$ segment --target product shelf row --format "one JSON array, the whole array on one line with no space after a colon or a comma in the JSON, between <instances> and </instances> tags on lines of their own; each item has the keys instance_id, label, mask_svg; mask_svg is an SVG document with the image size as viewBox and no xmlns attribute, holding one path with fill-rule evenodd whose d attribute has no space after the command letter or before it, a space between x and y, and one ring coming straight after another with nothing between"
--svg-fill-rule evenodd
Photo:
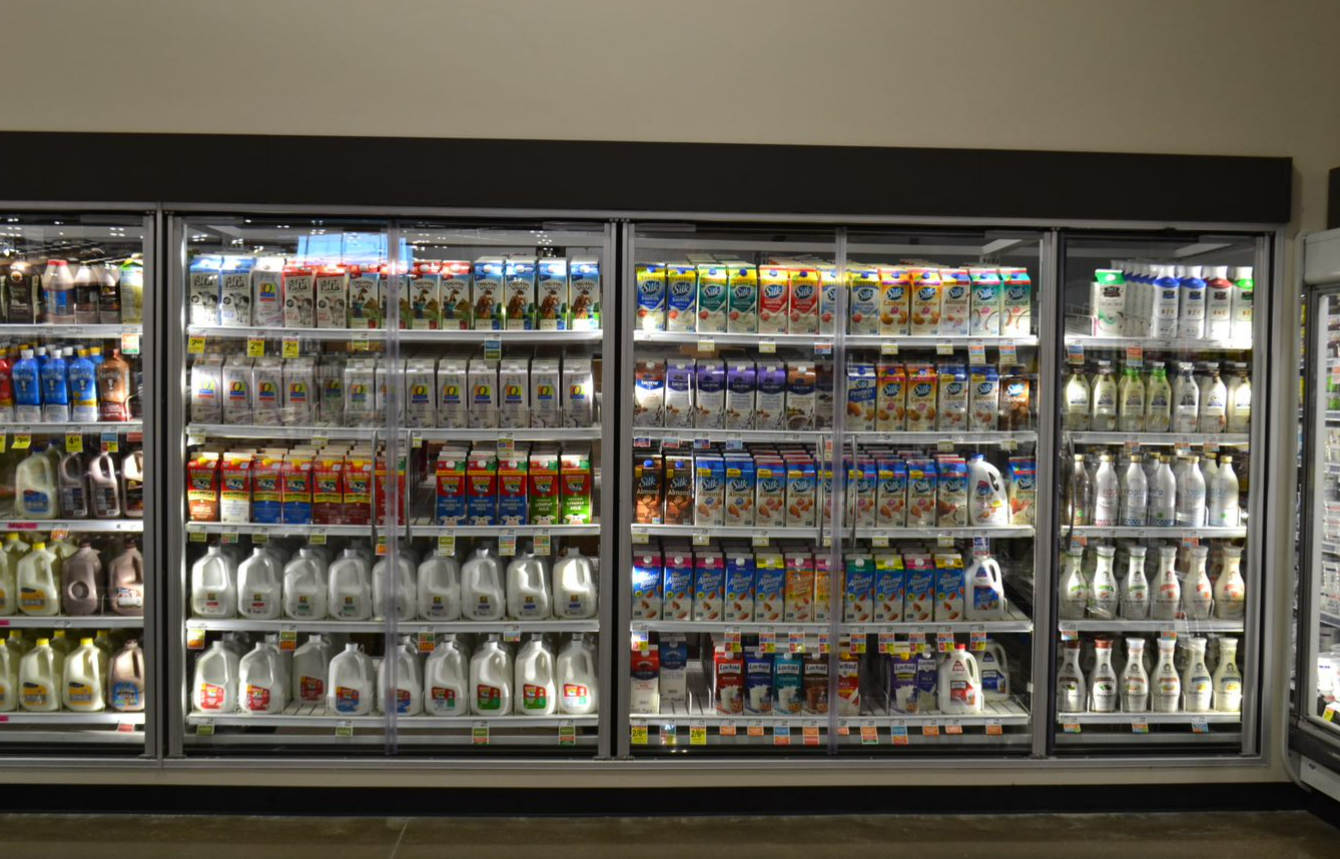
<instances>
[{"instance_id":1,"label":"product shelf row","mask_svg":"<svg viewBox=\"0 0 1340 859\"><path fill-rule=\"evenodd\" d=\"M132 617L116 615L90 615L75 617L55 616L51 617L31 616L20 616L0 617L0 628L29 629L140 629L146 625L143 617Z\"/></svg>"},{"instance_id":2,"label":"product shelf row","mask_svg":"<svg viewBox=\"0 0 1340 859\"><path fill-rule=\"evenodd\" d=\"M400 329L395 332L397 341L404 343L455 343L472 344L495 340L507 345L533 345L548 344L564 346L582 344L600 344L605 334L600 330L567 330L561 331L539 330L424 330ZM313 328L284 328L189 325L186 330L189 337L210 337L224 339L266 339L271 340L294 339L382 342L389 341L387 329Z\"/></svg>"},{"instance_id":3,"label":"product shelf row","mask_svg":"<svg viewBox=\"0 0 1340 859\"><path fill-rule=\"evenodd\" d=\"M396 622L396 631L403 634L431 633L480 633L501 632L505 636L532 633L582 633L599 631L599 622L595 620L544 620L448 621L400 620ZM387 624L383 621L309 621L285 619L268 620L188 618L185 622L187 630L219 631L320 633L324 632L381 634L385 632Z\"/></svg>"}]
</instances>

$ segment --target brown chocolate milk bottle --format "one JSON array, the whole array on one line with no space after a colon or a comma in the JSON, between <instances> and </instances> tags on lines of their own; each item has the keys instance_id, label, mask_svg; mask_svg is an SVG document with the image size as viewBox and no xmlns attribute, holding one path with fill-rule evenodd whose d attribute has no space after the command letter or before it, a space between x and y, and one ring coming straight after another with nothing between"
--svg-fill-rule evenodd
<instances>
[{"instance_id":1,"label":"brown chocolate milk bottle","mask_svg":"<svg viewBox=\"0 0 1340 859\"><path fill-rule=\"evenodd\" d=\"M88 541L83 541L78 551L62 563L61 590L62 613L68 616L85 616L99 613L103 591L103 566L101 558Z\"/></svg>"},{"instance_id":2,"label":"brown chocolate milk bottle","mask_svg":"<svg viewBox=\"0 0 1340 859\"><path fill-rule=\"evenodd\" d=\"M124 551L111 562L108 579L108 588L110 608L114 614L129 616L142 616L144 612L144 591L143 558L137 546L130 542Z\"/></svg>"},{"instance_id":3,"label":"brown chocolate milk bottle","mask_svg":"<svg viewBox=\"0 0 1340 859\"><path fill-rule=\"evenodd\" d=\"M112 709L121 712L140 712L144 710L146 676L143 652L136 641L132 639L112 658L108 675L108 701Z\"/></svg>"}]
</instances>

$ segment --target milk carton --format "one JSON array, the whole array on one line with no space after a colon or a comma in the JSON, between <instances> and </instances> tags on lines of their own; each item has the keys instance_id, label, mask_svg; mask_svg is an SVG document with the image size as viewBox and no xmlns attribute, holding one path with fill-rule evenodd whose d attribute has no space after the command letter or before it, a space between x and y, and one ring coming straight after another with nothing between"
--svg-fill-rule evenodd
<instances>
[{"instance_id":1,"label":"milk carton","mask_svg":"<svg viewBox=\"0 0 1340 859\"><path fill-rule=\"evenodd\" d=\"M849 363L847 369L847 388L846 423L847 430L853 432L870 432L876 429L878 408L876 367L871 364Z\"/></svg>"},{"instance_id":2,"label":"milk carton","mask_svg":"<svg viewBox=\"0 0 1340 859\"><path fill-rule=\"evenodd\" d=\"M283 395L284 387L282 371L283 362L276 358L259 358L254 361L252 379L252 423L261 426L280 426L283 422Z\"/></svg>"},{"instance_id":3,"label":"milk carton","mask_svg":"<svg viewBox=\"0 0 1340 859\"><path fill-rule=\"evenodd\" d=\"M939 321L939 334L946 336L968 336L971 332L971 282L966 269L940 269L941 287L941 309Z\"/></svg>"},{"instance_id":4,"label":"milk carton","mask_svg":"<svg viewBox=\"0 0 1340 859\"><path fill-rule=\"evenodd\" d=\"M756 381L756 371L753 361L729 361L726 372L725 409L725 429L752 429L754 424Z\"/></svg>"},{"instance_id":5,"label":"milk carton","mask_svg":"<svg viewBox=\"0 0 1340 859\"><path fill-rule=\"evenodd\" d=\"M1000 272L993 268L970 268L968 272L971 285L970 308L970 335L975 336L999 336L1001 332L1001 314L1002 304Z\"/></svg>"},{"instance_id":6,"label":"milk carton","mask_svg":"<svg viewBox=\"0 0 1340 859\"><path fill-rule=\"evenodd\" d=\"M514 455L500 456L498 462L498 523L504 526L526 525L528 518L528 486L527 455L523 453Z\"/></svg>"},{"instance_id":7,"label":"milk carton","mask_svg":"<svg viewBox=\"0 0 1340 859\"><path fill-rule=\"evenodd\" d=\"M880 316L881 292L880 272L878 267L857 265L848 269L847 276L849 293L848 298L848 330L850 334L865 335L879 334L880 329ZM891 314L890 325L894 321Z\"/></svg>"},{"instance_id":8,"label":"milk carton","mask_svg":"<svg viewBox=\"0 0 1340 859\"><path fill-rule=\"evenodd\" d=\"M596 259L574 258L569 263L569 313L570 327L574 330L599 330L601 326L601 296L599 263Z\"/></svg>"},{"instance_id":9,"label":"milk carton","mask_svg":"<svg viewBox=\"0 0 1340 859\"><path fill-rule=\"evenodd\" d=\"M900 336L909 334L910 299L911 287L909 270L899 267L879 267L878 272L880 287L878 333L887 336ZM938 294L937 296L937 315L938 313Z\"/></svg>"},{"instance_id":10,"label":"milk carton","mask_svg":"<svg viewBox=\"0 0 1340 859\"><path fill-rule=\"evenodd\" d=\"M831 605L832 583L831 579L830 556L821 550L814 554L815 579L814 618L815 622L827 623L831 617Z\"/></svg>"},{"instance_id":11,"label":"milk carton","mask_svg":"<svg viewBox=\"0 0 1340 859\"><path fill-rule=\"evenodd\" d=\"M318 270L315 275L314 286L316 305L316 327L326 329L343 329L348 327L349 295L349 273L341 267L327 267Z\"/></svg>"},{"instance_id":12,"label":"milk carton","mask_svg":"<svg viewBox=\"0 0 1340 859\"><path fill-rule=\"evenodd\" d=\"M312 475L313 464L310 456L298 453L291 453L285 456L281 469L281 519L284 524L312 524L312 500L313 496Z\"/></svg>"},{"instance_id":13,"label":"milk carton","mask_svg":"<svg viewBox=\"0 0 1340 859\"><path fill-rule=\"evenodd\" d=\"M1031 457L1010 457L1007 467L1007 487L1010 515L1010 525L1035 525L1036 485L1036 460Z\"/></svg>"},{"instance_id":14,"label":"milk carton","mask_svg":"<svg viewBox=\"0 0 1340 859\"><path fill-rule=\"evenodd\" d=\"M442 275L434 268L420 266L408 283L408 305L402 300L400 327L415 330L439 330L442 325Z\"/></svg>"},{"instance_id":15,"label":"milk carton","mask_svg":"<svg viewBox=\"0 0 1340 859\"><path fill-rule=\"evenodd\" d=\"M693 602L693 558L691 553L686 550L673 550L667 549L664 558L662 594L663 594L662 619L686 621L691 619Z\"/></svg>"},{"instance_id":16,"label":"milk carton","mask_svg":"<svg viewBox=\"0 0 1340 859\"><path fill-rule=\"evenodd\" d=\"M497 428L499 419L498 373L496 364L479 358L469 359L467 373L467 381L469 394L468 413L469 428Z\"/></svg>"},{"instance_id":17,"label":"milk carton","mask_svg":"<svg viewBox=\"0 0 1340 859\"><path fill-rule=\"evenodd\" d=\"M317 419L319 424L327 426L344 426L345 386L345 375L346 363L342 359L330 358L323 358L315 367L318 398Z\"/></svg>"},{"instance_id":18,"label":"milk carton","mask_svg":"<svg viewBox=\"0 0 1340 859\"><path fill-rule=\"evenodd\" d=\"M658 506L655 512L656 521L672 525L693 525L695 515L694 506L695 475L693 459L691 455L667 453L663 458L657 457L657 467L663 467L659 488Z\"/></svg>"},{"instance_id":19,"label":"milk carton","mask_svg":"<svg viewBox=\"0 0 1340 859\"><path fill-rule=\"evenodd\" d=\"M908 461L907 528L931 528L936 526L937 518L936 506L938 483L938 474L934 463L926 460Z\"/></svg>"},{"instance_id":20,"label":"milk carton","mask_svg":"<svg viewBox=\"0 0 1340 859\"><path fill-rule=\"evenodd\" d=\"M785 612L785 561L782 553L771 551L759 551L755 555L754 621L766 623L782 622Z\"/></svg>"},{"instance_id":21,"label":"milk carton","mask_svg":"<svg viewBox=\"0 0 1340 859\"><path fill-rule=\"evenodd\" d=\"M879 457L876 463L878 482L876 497L876 527L887 528L901 528L907 526L907 487L908 477L906 464L901 460L890 457Z\"/></svg>"},{"instance_id":22,"label":"milk carton","mask_svg":"<svg viewBox=\"0 0 1340 859\"><path fill-rule=\"evenodd\" d=\"M725 557L725 603L722 618L727 622L745 623L753 621L755 600L755 558L749 551L728 551Z\"/></svg>"},{"instance_id":23,"label":"milk carton","mask_svg":"<svg viewBox=\"0 0 1340 859\"><path fill-rule=\"evenodd\" d=\"M792 362L787 367L786 414L786 429L791 430L813 430L817 396L815 364L806 362Z\"/></svg>"},{"instance_id":24,"label":"milk carton","mask_svg":"<svg viewBox=\"0 0 1340 859\"><path fill-rule=\"evenodd\" d=\"M944 431L961 432L967 429L969 406L969 388L967 370L963 365L945 365L940 368L938 428Z\"/></svg>"},{"instance_id":25,"label":"milk carton","mask_svg":"<svg viewBox=\"0 0 1340 859\"><path fill-rule=\"evenodd\" d=\"M468 261L443 261L440 266L441 327L445 330L460 330L472 327L472 264Z\"/></svg>"},{"instance_id":26,"label":"milk carton","mask_svg":"<svg viewBox=\"0 0 1340 859\"><path fill-rule=\"evenodd\" d=\"M666 309L667 303L665 269L664 263L639 263L635 269L637 296L636 316L638 330L647 331L662 331L666 329Z\"/></svg>"},{"instance_id":27,"label":"milk carton","mask_svg":"<svg viewBox=\"0 0 1340 859\"><path fill-rule=\"evenodd\" d=\"M223 422L231 425L252 424L253 370L252 359L237 357L229 357L223 365Z\"/></svg>"},{"instance_id":28,"label":"milk carton","mask_svg":"<svg viewBox=\"0 0 1340 859\"><path fill-rule=\"evenodd\" d=\"M721 429L724 425L726 398L726 373L724 361L716 359L702 359L697 362L695 385L694 427Z\"/></svg>"},{"instance_id":29,"label":"milk carton","mask_svg":"<svg viewBox=\"0 0 1340 859\"><path fill-rule=\"evenodd\" d=\"M967 507L967 463L960 457L945 456L940 458L937 467L938 476L937 485L937 524L941 527L964 527L968 526Z\"/></svg>"},{"instance_id":30,"label":"milk carton","mask_svg":"<svg viewBox=\"0 0 1340 859\"><path fill-rule=\"evenodd\" d=\"M1031 313L1032 291L1031 277L1026 269L1015 267L1001 267L1000 272L1002 287L1001 320L1000 328L1002 336L1011 337L1022 337L1030 334L1032 325Z\"/></svg>"},{"instance_id":31,"label":"milk carton","mask_svg":"<svg viewBox=\"0 0 1340 859\"><path fill-rule=\"evenodd\" d=\"M533 316L535 307L536 285L536 262L534 258L510 258L505 261L504 312L507 330L530 330L534 328Z\"/></svg>"},{"instance_id":32,"label":"milk carton","mask_svg":"<svg viewBox=\"0 0 1340 859\"><path fill-rule=\"evenodd\" d=\"M844 586L843 619L845 623L867 623L873 619L874 578L875 570L871 556L866 554L849 554L846 558L846 569Z\"/></svg>"},{"instance_id":33,"label":"milk carton","mask_svg":"<svg viewBox=\"0 0 1340 859\"><path fill-rule=\"evenodd\" d=\"M660 694L662 704L677 708L684 708L688 702L687 680L688 646L685 637L673 634L663 634L657 644L660 662Z\"/></svg>"},{"instance_id":34,"label":"milk carton","mask_svg":"<svg viewBox=\"0 0 1340 859\"><path fill-rule=\"evenodd\" d=\"M739 333L757 333L759 320L758 302L759 296L758 272L754 266L731 263L729 267L728 331Z\"/></svg>"},{"instance_id":35,"label":"milk carton","mask_svg":"<svg viewBox=\"0 0 1340 859\"><path fill-rule=\"evenodd\" d=\"M815 429L831 429L833 423L834 403L834 384L833 361L820 359L815 362L816 372L816 396Z\"/></svg>"},{"instance_id":36,"label":"milk carton","mask_svg":"<svg viewBox=\"0 0 1340 859\"><path fill-rule=\"evenodd\" d=\"M808 654L804 657L802 671L803 713L807 715L827 715L829 707L829 658L827 654Z\"/></svg>"},{"instance_id":37,"label":"milk carton","mask_svg":"<svg viewBox=\"0 0 1340 859\"><path fill-rule=\"evenodd\" d=\"M763 334L776 334L787 333L789 329L789 271L783 266L762 266L758 271L758 333Z\"/></svg>"},{"instance_id":38,"label":"milk carton","mask_svg":"<svg viewBox=\"0 0 1340 859\"><path fill-rule=\"evenodd\" d=\"M376 362L374 410L379 415L387 414L391 404L391 392L394 385L396 415L403 423L406 399L404 387L405 377L405 362L382 359Z\"/></svg>"},{"instance_id":39,"label":"milk carton","mask_svg":"<svg viewBox=\"0 0 1340 859\"><path fill-rule=\"evenodd\" d=\"M724 586L725 570L724 558L719 552L701 551L695 552L694 565L694 583L693 616L694 621L717 622L723 620L725 592Z\"/></svg>"},{"instance_id":40,"label":"milk carton","mask_svg":"<svg viewBox=\"0 0 1340 859\"><path fill-rule=\"evenodd\" d=\"M530 426L529 371L527 359L504 359L499 365L498 386L499 397L498 406L498 427L505 429L525 428Z\"/></svg>"},{"instance_id":41,"label":"milk carton","mask_svg":"<svg viewBox=\"0 0 1340 859\"><path fill-rule=\"evenodd\" d=\"M350 271L347 323L350 329L368 330L381 328L383 324L381 309L382 305L382 274L373 267L359 269L355 268Z\"/></svg>"},{"instance_id":42,"label":"milk carton","mask_svg":"<svg viewBox=\"0 0 1340 859\"><path fill-rule=\"evenodd\" d=\"M665 403L664 407L665 423L666 428L687 428L693 426L694 408L694 385L696 377L696 362L692 359L671 359L667 361L665 379Z\"/></svg>"},{"instance_id":43,"label":"milk carton","mask_svg":"<svg viewBox=\"0 0 1340 859\"><path fill-rule=\"evenodd\" d=\"M309 267L289 266L284 269L282 284L284 307L284 327L289 328L308 328L315 327L315 270Z\"/></svg>"},{"instance_id":44,"label":"milk carton","mask_svg":"<svg viewBox=\"0 0 1340 859\"><path fill-rule=\"evenodd\" d=\"M820 276L817 268L797 265L789 269L789 323L788 332L794 334L819 334Z\"/></svg>"},{"instance_id":45,"label":"milk carton","mask_svg":"<svg viewBox=\"0 0 1340 859\"><path fill-rule=\"evenodd\" d=\"M435 427L438 407L438 392L434 359L430 357L410 358L405 365L403 408L405 419L405 426L412 428Z\"/></svg>"},{"instance_id":46,"label":"milk carton","mask_svg":"<svg viewBox=\"0 0 1340 859\"><path fill-rule=\"evenodd\" d=\"M894 553L881 553L874 557L875 572L873 594L873 603L874 621L880 623L894 623L903 621L905 572L901 555Z\"/></svg>"},{"instance_id":47,"label":"milk carton","mask_svg":"<svg viewBox=\"0 0 1340 859\"><path fill-rule=\"evenodd\" d=\"M802 684L802 672L803 658L796 654L778 653L773 657L774 711L779 715L801 715L803 699Z\"/></svg>"},{"instance_id":48,"label":"milk carton","mask_svg":"<svg viewBox=\"0 0 1340 859\"><path fill-rule=\"evenodd\" d=\"M755 415L754 429L778 431L786 427L786 400L788 376L786 366L780 362L767 361L759 363L756 375Z\"/></svg>"},{"instance_id":49,"label":"milk carton","mask_svg":"<svg viewBox=\"0 0 1340 859\"><path fill-rule=\"evenodd\" d=\"M880 432L891 432L904 431L906 424L907 392L907 378L903 366L899 364L879 363L876 369L876 400L875 429Z\"/></svg>"},{"instance_id":50,"label":"milk carton","mask_svg":"<svg viewBox=\"0 0 1340 859\"><path fill-rule=\"evenodd\" d=\"M768 654L754 654L745 656L744 711L748 715L767 715L772 713L772 657Z\"/></svg>"},{"instance_id":51,"label":"milk carton","mask_svg":"<svg viewBox=\"0 0 1340 859\"><path fill-rule=\"evenodd\" d=\"M939 377L935 367L931 365L909 365L908 370L909 374L905 428L910 432L929 432L936 428Z\"/></svg>"},{"instance_id":52,"label":"milk carton","mask_svg":"<svg viewBox=\"0 0 1340 859\"><path fill-rule=\"evenodd\" d=\"M821 288L819 304L819 334L833 334L837 312L837 303L841 284L836 267L830 266L818 266Z\"/></svg>"},{"instance_id":53,"label":"milk carton","mask_svg":"<svg viewBox=\"0 0 1340 859\"><path fill-rule=\"evenodd\" d=\"M740 656L723 649L717 649L714 653L714 680L713 687L716 709L719 714L738 716L743 714L745 691L744 684L745 660Z\"/></svg>"},{"instance_id":54,"label":"milk carton","mask_svg":"<svg viewBox=\"0 0 1340 859\"><path fill-rule=\"evenodd\" d=\"M934 620L938 622L953 622L963 620L965 616L965 586L963 561L959 553L941 553L934 557L936 573Z\"/></svg>"},{"instance_id":55,"label":"milk carton","mask_svg":"<svg viewBox=\"0 0 1340 859\"><path fill-rule=\"evenodd\" d=\"M761 527L781 527L785 521L786 465L780 457L761 455L755 458L755 523Z\"/></svg>"},{"instance_id":56,"label":"milk carton","mask_svg":"<svg viewBox=\"0 0 1340 859\"><path fill-rule=\"evenodd\" d=\"M633 649L630 662L630 673L629 706L632 714L653 715L660 713L659 678L659 655L657 650L645 645L643 650Z\"/></svg>"},{"instance_id":57,"label":"milk carton","mask_svg":"<svg viewBox=\"0 0 1340 859\"><path fill-rule=\"evenodd\" d=\"M913 268L909 272L911 295L911 310L909 331L914 336L934 336L938 334L943 313L942 307L944 288L939 269L931 268Z\"/></svg>"},{"instance_id":58,"label":"milk carton","mask_svg":"<svg viewBox=\"0 0 1340 859\"><path fill-rule=\"evenodd\" d=\"M727 527L752 527L755 523L755 504L756 482L755 464L748 454L734 454L727 452L724 462L726 480L724 506L724 522Z\"/></svg>"},{"instance_id":59,"label":"milk carton","mask_svg":"<svg viewBox=\"0 0 1340 859\"><path fill-rule=\"evenodd\" d=\"M251 272L252 324L257 327L268 328L277 328L284 326L284 307L282 297L282 275L284 260L280 257L263 257L258 260Z\"/></svg>"},{"instance_id":60,"label":"milk carton","mask_svg":"<svg viewBox=\"0 0 1340 859\"><path fill-rule=\"evenodd\" d=\"M631 583L632 599L632 619L637 620L662 620L662 579L664 567L660 552L654 549L644 550L634 552Z\"/></svg>"},{"instance_id":61,"label":"milk carton","mask_svg":"<svg viewBox=\"0 0 1340 859\"><path fill-rule=\"evenodd\" d=\"M860 715L860 658L854 655L840 656L838 664L838 711L841 716L852 717Z\"/></svg>"},{"instance_id":62,"label":"milk carton","mask_svg":"<svg viewBox=\"0 0 1340 859\"><path fill-rule=\"evenodd\" d=\"M568 298L569 293L567 259L559 257L540 258L537 265L537 276L535 306L536 327L540 330L565 330L567 326Z\"/></svg>"},{"instance_id":63,"label":"milk carton","mask_svg":"<svg viewBox=\"0 0 1340 859\"><path fill-rule=\"evenodd\" d=\"M504 261L500 258L486 257L475 260L474 273L471 290L471 314L475 330L501 330L504 326Z\"/></svg>"},{"instance_id":64,"label":"milk carton","mask_svg":"<svg viewBox=\"0 0 1340 859\"><path fill-rule=\"evenodd\" d=\"M697 329L699 333L723 333L727 331L730 292L728 284L728 270L722 263L698 264L698 322Z\"/></svg>"},{"instance_id":65,"label":"milk carton","mask_svg":"<svg viewBox=\"0 0 1340 859\"><path fill-rule=\"evenodd\" d=\"M564 413L561 392L563 388L558 359L536 358L531 361L529 378L530 390L530 418L531 426L537 428L558 428L564 426Z\"/></svg>"},{"instance_id":66,"label":"milk carton","mask_svg":"<svg viewBox=\"0 0 1340 859\"><path fill-rule=\"evenodd\" d=\"M498 462L493 450L476 450L470 452L467 464L467 524L475 526L490 526L498 524Z\"/></svg>"},{"instance_id":67,"label":"milk carton","mask_svg":"<svg viewBox=\"0 0 1340 859\"><path fill-rule=\"evenodd\" d=\"M657 454L640 454L634 458L634 500L635 504L634 522L642 524L663 524L664 468L662 457Z\"/></svg>"},{"instance_id":68,"label":"milk carton","mask_svg":"<svg viewBox=\"0 0 1340 859\"><path fill-rule=\"evenodd\" d=\"M224 523L244 524L250 522L251 488L251 455L244 453L225 453L220 475L221 481L220 521Z\"/></svg>"},{"instance_id":69,"label":"milk carton","mask_svg":"<svg viewBox=\"0 0 1340 859\"><path fill-rule=\"evenodd\" d=\"M438 360L436 372L437 410L437 426L442 428L459 429L467 428L469 424L469 387L466 359L444 357Z\"/></svg>"},{"instance_id":70,"label":"milk carton","mask_svg":"<svg viewBox=\"0 0 1340 859\"><path fill-rule=\"evenodd\" d=\"M931 556L920 554L904 554L905 576L904 609L904 622L921 623L932 621L934 612L935 586L935 571Z\"/></svg>"},{"instance_id":71,"label":"milk carton","mask_svg":"<svg viewBox=\"0 0 1340 859\"><path fill-rule=\"evenodd\" d=\"M188 276L188 298L190 309L190 324L197 326L213 326L219 324L220 280L220 271L223 260L218 256L197 255L190 262Z\"/></svg>"},{"instance_id":72,"label":"milk carton","mask_svg":"<svg viewBox=\"0 0 1340 859\"><path fill-rule=\"evenodd\" d=\"M688 262L674 262L665 264L666 318L666 329L670 331L690 332L696 330L697 318L697 299L698 287L696 266Z\"/></svg>"},{"instance_id":73,"label":"milk carton","mask_svg":"<svg viewBox=\"0 0 1340 859\"><path fill-rule=\"evenodd\" d=\"M694 457L695 481L695 510L694 525L702 527L719 527L724 525L725 468L723 457L714 455L699 455Z\"/></svg>"},{"instance_id":74,"label":"milk carton","mask_svg":"<svg viewBox=\"0 0 1340 859\"><path fill-rule=\"evenodd\" d=\"M223 359L216 356L203 356L195 359L190 368L191 390L191 404L190 421L194 423L218 424L223 422L224 406Z\"/></svg>"},{"instance_id":75,"label":"milk carton","mask_svg":"<svg viewBox=\"0 0 1340 859\"><path fill-rule=\"evenodd\" d=\"M790 527L808 528L816 526L817 513L816 504L817 484L816 467L814 461L807 457L788 457L786 461L787 485L785 526Z\"/></svg>"},{"instance_id":76,"label":"milk carton","mask_svg":"<svg viewBox=\"0 0 1340 859\"><path fill-rule=\"evenodd\" d=\"M636 427L660 427L665 425L666 365L664 361L638 361L635 367L634 407L633 424Z\"/></svg>"},{"instance_id":77,"label":"milk carton","mask_svg":"<svg viewBox=\"0 0 1340 859\"><path fill-rule=\"evenodd\" d=\"M561 507L561 524L570 525L586 525L592 522L592 513L593 474L589 449L579 448L565 451L560 456L560 470L562 494Z\"/></svg>"},{"instance_id":78,"label":"milk carton","mask_svg":"<svg viewBox=\"0 0 1340 859\"><path fill-rule=\"evenodd\" d=\"M248 257L225 257L220 275L219 325L239 328L253 325L253 293L251 271L253 260Z\"/></svg>"},{"instance_id":79,"label":"milk carton","mask_svg":"<svg viewBox=\"0 0 1340 859\"><path fill-rule=\"evenodd\" d=\"M815 574L813 558L809 552L798 551L784 553L785 576L784 595L784 618L786 622L808 623L814 621L814 612Z\"/></svg>"},{"instance_id":80,"label":"milk carton","mask_svg":"<svg viewBox=\"0 0 1340 859\"><path fill-rule=\"evenodd\" d=\"M467 454L464 450L444 448L437 459L435 467L436 489L436 521L441 525L464 525L468 520Z\"/></svg>"},{"instance_id":81,"label":"milk carton","mask_svg":"<svg viewBox=\"0 0 1340 859\"><path fill-rule=\"evenodd\" d=\"M998 419L1000 408L1000 383L999 376L995 367L973 367L970 377L970 404L969 429L973 431L995 431L998 427Z\"/></svg>"},{"instance_id":82,"label":"milk carton","mask_svg":"<svg viewBox=\"0 0 1340 859\"><path fill-rule=\"evenodd\" d=\"M531 454L528 468L529 484L529 522L533 525L555 525L561 523L561 466L559 454L551 451L536 451Z\"/></svg>"}]
</instances>

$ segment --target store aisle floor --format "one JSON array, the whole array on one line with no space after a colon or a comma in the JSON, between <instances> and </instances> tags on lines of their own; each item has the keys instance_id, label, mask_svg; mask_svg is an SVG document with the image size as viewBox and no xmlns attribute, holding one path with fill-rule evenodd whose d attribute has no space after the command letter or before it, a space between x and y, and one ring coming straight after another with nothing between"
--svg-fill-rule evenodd
<instances>
[{"instance_id":1,"label":"store aisle floor","mask_svg":"<svg viewBox=\"0 0 1340 859\"><path fill-rule=\"evenodd\" d=\"M234 856L262 859L281 857L411 859L472 856L560 859L681 859L688 856L726 856L732 859L813 859L906 856L921 859L955 859L971 857L1049 859L1053 857L1177 859L1323 859L1340 856L1340 831L1307 812L1209 812L1159 814L886 816L579 818L434 818L0 815L7 859L82 855L106 858L189 855L194 859Z\"/></svg>"}]
</instances>

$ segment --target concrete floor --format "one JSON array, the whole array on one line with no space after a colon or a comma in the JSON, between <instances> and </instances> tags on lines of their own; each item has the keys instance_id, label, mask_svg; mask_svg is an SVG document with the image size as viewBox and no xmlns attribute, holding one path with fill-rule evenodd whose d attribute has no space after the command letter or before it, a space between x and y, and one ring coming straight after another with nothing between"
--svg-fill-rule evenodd
<instances>
[{"instance_id":1,"label":"concrete floor","mask_svg":"<svg viewBox=\"0 0 1340 859\"><path fill-rule=\"evenodd\" d=\"M686 859L725 855L733 859L858 859L864 857L1031 859L1129 859L1239 859L1333 859L1340 856L1340 831L1306 812L1208 813L979 816L945 815L913 820L905 816L572 818L467 818L247 817L0 815L4 859L82 856L110 859L168 856L308 859L454 857L549 859Z\"/></svg>"}]
</instances>

